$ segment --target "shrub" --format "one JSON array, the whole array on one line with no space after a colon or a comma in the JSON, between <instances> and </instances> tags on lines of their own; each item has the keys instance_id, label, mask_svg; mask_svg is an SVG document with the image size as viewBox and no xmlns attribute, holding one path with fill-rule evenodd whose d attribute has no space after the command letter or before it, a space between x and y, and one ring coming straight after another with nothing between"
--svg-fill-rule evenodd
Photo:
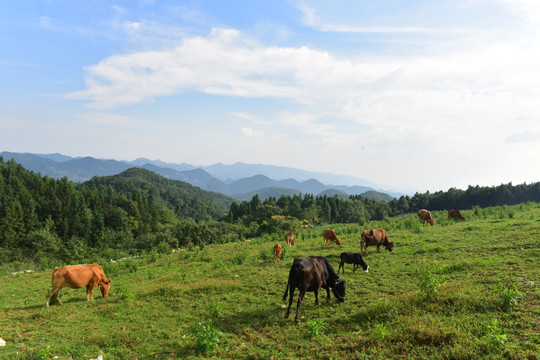
<instances>
[{"instance_id":1,"label":"shrub","mask_svg":"<svg viewBox=\"0 0 540 360\"><path fill-rule=\"evenodd\" d=\"M424 269L419 272L418 276L418 280L420 289L424 295L428 298L432 298L438 291L438 287L444 282L444 275L438 274L433 270L429 269Z\"/></svg>"},{"instance_id":2,"label":"shrub","mask_svg":"<svg viewBox=\"0 0 540 360\"><path fill-rule=\"evenodd\" d=\"M231 258L231 261L233 264L240 265L246 262L248 258L247 254L243 253L240 253Z\"/></svg>"},{"instance_id":3,"label":"shrub","mask_svg":"<svg viewBox=\"0 0 540 360\"><path fill-rule=\"evenodd\" d=\"M111 286L111 290L116 294L120 297L119 298L127 302L129 302L134 299L134 294L130 287L126 286L122 283L114 284L114 282Z\"/></svg>"},{"instance_id":4,"label":"shrub","mask_svg":"<svg viewBox=\"0 0 540 360\"><path fill-rule=\"evenodd\" d=\"M387 334L385 325L381 323L382 324L378 324L376 329L374 333L374 337L379 340L384 340Z\"/></svg>"},{"instance_id":5,"label":"shrub","mask_svg":"<svg viewBox=\"0 0 540 360\"><path fill-rule=\"evenodd\" d=\"M212 326L211 321L204 324L200 323L194 328L194 332L196 340L196 351L200 353L205 353L209 351L213 350L218 347L219 342L222 335L223 334Z\"/></svg>"},{"instance_id":6,"label":"shrub","mask_svg":"<svg viewBox=\"0 0 540 360\"><path fill-rule=\"evenodd\" d=\"M133 273L137 272L138 268L138 263L132 260L126 260L124 264L126 269L131 273Z\"/></svg>"},{"instance_id":7,"label":"shrub","mask_svg":"<svg viewBox=\"0 0 540 360\"><path fill-rule=\"evenodd\" d=\"M273 252L268 250L261 250L259 255L259 259L266 261L270 260L273 256Z\"/></svg>"},{"instance_id":8,"label":"shrub","mask_svg":"<svg viewBox=\"0 0 540 360\"><path fill-rule=\"evenodd\" d=\"M319 335L324 331L325 327L323 324L323 319L315 319L311 320L308 320L306 324L310 337L314 337Z\"/></svg>"},{"instance_id":9,"label":"shrub","mask_svg":"<svg viewBox=\"0 0 540 360\"><path fill-rule=\"evenodd\" d=\"M487 325L487 331L483 338L487 342L489 346L494 348L501 349L505 344L508 340L508 336L502 332L502 329L498 327L498 320L494 319L491 325Z\"/></svg>"},{"instance_id":10,"label":"shrub","mask_svg":"<svg viewBox=\"0 0 540 360\"><path fill-rule=\"evenodd\" d=\"M509 308L517 305L517 298L521 296L521 292L519 291L515 282L511 284L511 287L506 287L500 282L495 290L495 291L500 293L500 298L499 303L503 309L507 310Z\"/></svg>"},{"instance_id":11,"label":"shrub","mask_svg":"<svg viewBox=\"0 0 540 360\"><path fill-rule=\"evenodd\" d=\"M290 251L290 250L288 246L283 246L282 249L281 260L284 260L288 258Z\"/></svg>"}]
</instances>

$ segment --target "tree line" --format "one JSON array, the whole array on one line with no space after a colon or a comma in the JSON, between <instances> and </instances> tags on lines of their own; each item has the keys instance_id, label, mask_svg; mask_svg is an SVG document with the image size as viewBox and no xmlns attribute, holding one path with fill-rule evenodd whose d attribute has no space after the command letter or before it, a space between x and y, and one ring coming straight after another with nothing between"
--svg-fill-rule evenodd
<instances>
[{"instance_id":1,"label":"tree line","mask_svg":"<svg viewBox=\"0 0 540 360\"><path fill-rule=\"evenodd\" d=\"M168 251L172 248L234 241L267 233L278 233L321 223L363 223L417 211L422 208L440 210L454 208L467 209L477 206L483 207L516 204L529 201L540 202L540 183L516 185L509 184L493 187L470 186L467 190L452 189L433 193L418 193L387 202L370 199L360 195L351 196L346 199L335 196L294 195L268 198L262 202L257 194L249 201L238 202L224 195L208 192L180 181L169 180L148 170L137 168L130 169L118 175L107 177L96 177L82 184L76 184L65 179L54 179L31 172L11 160L6 162L0 157L0 263L16 260L35 263L41 266L50 266L102 258L116 258L148 251Z\"/></svg>"}]
</instances>

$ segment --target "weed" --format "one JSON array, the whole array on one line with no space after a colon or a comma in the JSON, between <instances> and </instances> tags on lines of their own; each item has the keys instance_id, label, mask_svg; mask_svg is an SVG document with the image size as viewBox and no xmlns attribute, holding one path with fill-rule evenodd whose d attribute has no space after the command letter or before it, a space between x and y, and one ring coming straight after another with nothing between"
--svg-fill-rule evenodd
<instances>
[{"instance_id":1,"label":"weed","mask_svg":"<svg viewBox=\"0 0 540 360\"><path fill-rule=\"evenodd\" d=\"M129 260L125 262L125 266L127 270L128 269L130 273L134 273L137 272L138 268L138 263L132 260Z\"/></svg>"},{"instance_id":2,"label":"weed","mask_svg":"<svg viewBox=\"0 0 540 360\"><path fill-rule=\"evenodd\" d=\"M196 340L196 351L199 353L206 353L213 350L218 347L222 333L216 329L212 325L210 321L206 323L200 323L194 328L194 332Z\"/></svg>"},{"instance_id":3,"label":"weed","mask_svg":"<svg viewBox=\"0 0 540 360\"><path fill-rule=\"evenodd\" d=\"M323 319L315 319L311 320L308 320L306 324L310 337L320 336L319 335L324 331L325 327L323 323Z\"/></svg>"},{"instance_id":4,"label":"weed","mask_svg":"<svg viewBox=\"0 0 540 360\"><path fill-rule=\"evenodd\" d=\"M273 256L273 253L271 251L267 250L261 250L259 255L259 259L263 260L261 261L266 261L270 260Z\"/></svg>"},{"instance_id":5,"label":"weed","mask_svg":"<svg viewBox=\"0 0 540 360\"><path fill-rule=\"evenodd\" d=\"M434 270L425 268L419 272L418 276L418 280L420 289L426 298L432 298L438 291L439 286L444 282L444 276L440 274L437 274Z\"/></svg>"},{"instance_id":6,"label":"weed","mask_svg":"<svg viewBox=\"0 0 540 360\"><path fill-rule=\"evenodd\" d=\"M284 260L288 258L290 251L288 246L284 246L282 249L281 260Z\"/></svg>"},{"instance_id":7,"label":"weed","mask_svg":"<svg viewBox=\"0 0 540 360\"><path fill-rule=\"evenodd\" d=\"M113 288L112 286L113 292L117 294L119 298L127 302L131 302L134 298L134 294L130 287L123 285L125 284L118 283L120 284L114 284Z\"/></svg>"},{"instance_id":8,"label":"weed","mask_svg":"<svg viewBox=\"0 0 540 360\"><path fill-rule=\"evenodd\" d=\"M500 294L500 298L499 303L503 309L508 310L509 308L517 305L517 298L521 297L521 292L519 291L515 282L511 284L511 287L506 287L500 282L495 290Z\"/></svg>"},{"instance_id":9,"label":"weed","mask_svg":"<svg viewBox=\"0 0 540 360\"><path fill-rule=\"evenodd\" d=\"M222 316L223 306L219 303L215 302L211 302L209 305L209 311L211 315L215 318L219 318Z\"/></svg>"},{"instance_id":10,"label":"weed","mask_svg":"<svg viewBox=\"0 0 540 360\"><path fill-rule=\"evenodd\" d=\"M41 360L46 360L50 359L50 345L49 345L41 350L39 355Z\"/></svg>"},{"instance_id":11,"label":"weed","mask_svg":"<svg viewBox=\"0 0 540 360\"><path fill-rule=\"evenodd\" d=\"M240 265L244 264L247 260L248 259L248 255L245 253L240 253L231 258L231 262L236 265Z\"/></svg>"},{"instance_id":12,"label":"weed","mask_svg":"<svg viewBox=\"0 0 540 360\"><path fill-rule=\"evenodd\" d=\"M504 334L502 329L498 327L498 320L493 318L492 324L487 326L487 332L482 338L487 342L489 346L494 348L499 349L503 348L505 344L508 340L507 334Z\"/></svg>"},{"instance_id":13,"label":"weed","mask_svg":"<svg viewBox=\"0 0 540 360\"><path fill-rule=\"evenodd\" d=\"M386 331L386 327L384 324L380 323L381 324L378 324L376 329L374 333L374 337L379 340L384 340L387 334Z\"/></svg>"}]
</instances>

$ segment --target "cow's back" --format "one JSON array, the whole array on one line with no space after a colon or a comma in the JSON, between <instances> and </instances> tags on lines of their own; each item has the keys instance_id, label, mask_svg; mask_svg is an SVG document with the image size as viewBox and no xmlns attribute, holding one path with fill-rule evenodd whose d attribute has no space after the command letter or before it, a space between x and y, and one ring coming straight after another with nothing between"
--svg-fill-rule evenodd
<instances>
[{"instance_id":1,"label":"cow's back","mask_svg":"<svg viewBox=\"0 0 540 360\"><path fill-rule=\"evenodd\" d=\"M100 265L93 264L91 265L70 265L57 268L53 271L52 280L53 284L62 284L74 288L79 288L87 286L92 281L97 282L100 278L100 273L104 275L103 270Z\"/></svg>"},{"instance_id":2,"label":"cow's back","mask_svg":"<svg viewBox=\"0 0 540 360\"><path fill-rule=\"evenodd\" d=\"M432 219L431 213L428 210L422 209L418 211L418 215L422 220L426 220L427 221Z\"/></svg>"},{"instance_id":3,"label":"cow's back","mask_svg":"<svg viewBox=\"0 0 540 360\"><path fill-rule=\"evenodd\" d=\"M323 237L326 239L337 239L337 237L334 230L332 229L325 229L323 233Z\"/></svg>"},{"instance_id":4,"label":"cow's back","mask_svg":"<svg viewBox=\"0 0 540 360\"><path fill-rule=\"evenodd\" d=\"M364 230L361 236L366 244L372 245L376 245L381 243L387 238L386 231L383 229L373 229L369 230Z\"/></svg>"}]
</instances>

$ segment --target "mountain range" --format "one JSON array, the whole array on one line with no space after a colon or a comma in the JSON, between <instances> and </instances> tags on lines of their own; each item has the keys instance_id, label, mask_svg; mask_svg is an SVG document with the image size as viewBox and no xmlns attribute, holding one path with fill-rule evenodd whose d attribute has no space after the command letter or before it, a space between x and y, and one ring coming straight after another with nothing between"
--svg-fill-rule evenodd
<instances>
[{"instance_id":1,"label":"mountain range","mask_svg":"<svg viewBox=\"0 0 540 360\"><path fill-rule=\"evenodd\" d=\"M169 179L183 181L204 190L225 194L239 200L249 200L257 193L262 200L272 196L278 198L282 195L307 194L347 197L351 195L362 195L379 200L389 201L402 194L376 190L370 182L355 177L307 171L293 168L271 165L247 164L238 162L232 165L218 164L207 166L196 166L184 163L176 164L142 158L131 161L122 161L89 157L72 157L60 154L41 154L1 152L0 156L6 161L13 159L27 169L56 179L66 177L73 182L84 182L95 176L106 176L118 174L132 167L139 167L152 171ZM345 185L324 184L325 180L331 183L340 183Z\"/></svg>"}]
</instances>

